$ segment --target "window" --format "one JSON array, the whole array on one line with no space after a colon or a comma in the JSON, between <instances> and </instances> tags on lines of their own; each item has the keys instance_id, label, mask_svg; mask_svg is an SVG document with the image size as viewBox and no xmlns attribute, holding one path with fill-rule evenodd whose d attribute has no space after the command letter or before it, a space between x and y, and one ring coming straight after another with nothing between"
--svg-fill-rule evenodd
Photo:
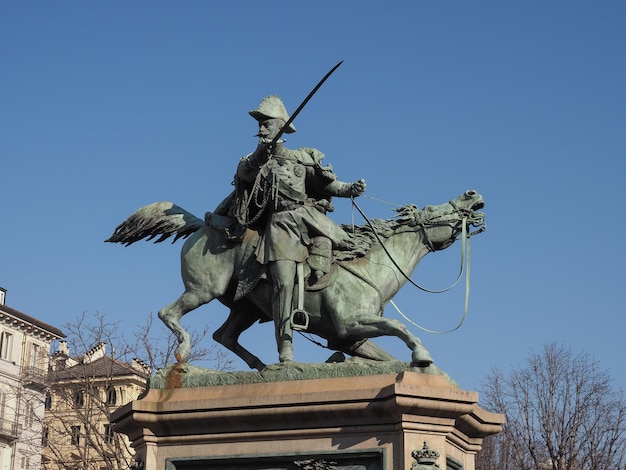
<instances>
[{"instance_id":1,"label":"window","mask_svg":"<svg viewBox=\"0 0 626 470\"><path fill-rule=\"evenodd\" d=\"M44 406L45 410L51 410L52 408L52 397L50 393L51 392L46 392L44 402Z\"/></svg>"},{"instance_id":2,"label":"window","mask_svg":"<svg viewBox=\"0 0 626 470\"><path fill-rule=\"evenodd\" d=\"M48 426L44 426L42 429L42 438L41 443L42 447L46 447L48 444L49 431L49 427Z\"/></svg>"},{"instance_id":3,"label":"window","mask_svg":"<svg viewBox=\"0 0 626 470\"><path fill-rule=\"evenodd\" d=\"M105 443L109 444L113 444L114 435L112 426L109 424L105 424L104 427L104 431L103 436Z\"/></svg>"},{"instance_id":4,"label":"window","mask_svg":"<svg viewBox=\"0 0 626 470\"><path fill-rule=\"evenodd\" d=\"M24 413L25 417L25 421L24 424L26 428L31 428L35 419L35 413L34 408L32 402L28 401L27 401L25 405L25 409Z\"/></svg>"},{"instance_id":5,"label":"window","mask_svg":"<svg viewBox=\"0 0 626 470\"><path fill-rule=\"evenodd\" d=\"M30 458L28 457L21 457L20 462L20 468L22 469L26 469L30 468Z\"/></svg>"},{"instance_id":6,"label":"window","mask_svg":"<svg viewBox=\"0 0 626 470\"><path fill-rule=\"evenodd\" d=\"M109 387L106 392L106 404L109 405L115 405L117 402L117 395L116 391L114 387Z\"/></svg>"},{"instance_id":7,"label":"window","mask_svg":"<svg viewBox=\"0 0 626 470\"><path fill-rule=\"evenodd\" d=\"M0 359L11 360L11 355L13 336L10 332L5 331L0 334Z\"/></svg>"},{"instance_id":8,"label":"window","mask_svg":"<svg viewBox=\"0 0 626 470\"><path fill-rule=\"evenodd\" d=\"M73 404L75 408L80 408L84 406L84 393L82 390L78 390L74 392L73 400Z\"/></svg>"},{"instance_id":9,"label":"window","mask_svg":"<svg viewBox=\"0 0 626 470\"><path fill-rule=\"evenodd\" d=\"M28 358L28 366L33 369L37 370L42 368L42 349L40 345L36 343L30 343L29 353Z\"/></svg>"},{"instance_id":10,"label":"window","mask_svg":"<svg viewBox=\"0 0 626 470\"><path fill-rule=\"evenodd\" d=\"M74 445L80 445L80 438L81 426L72 426L71 429L71 444Z\"/></svg>"}]
</instances>

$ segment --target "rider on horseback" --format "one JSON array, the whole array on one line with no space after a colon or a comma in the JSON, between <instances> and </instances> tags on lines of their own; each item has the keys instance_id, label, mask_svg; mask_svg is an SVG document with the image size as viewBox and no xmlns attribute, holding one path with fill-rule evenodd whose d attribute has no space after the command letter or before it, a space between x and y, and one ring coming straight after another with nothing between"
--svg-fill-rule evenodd
<instances>
[{"instance_id":1,"label":"rider on horseback","mask_svg":"<svg viewBox=\"0 0 626 470\"><path fill-rule=\"evenodd\" d=\"M322 167L323 154L316 149L306 148L291 150L283 146L284 141L278 140L274 145L270 145L279 132L294 133L296 128L291 124L283 129L289 118L283 102L276 96L268 96L262 100L258 108L248 113L259 122L258 145L254 152L241 159L235 177L235 190L233 196L227 204L228 215L235 216L241 228L260 228L263 235L255 253L258 262L268 265L273 284L272 312L275 323L280 362L293 362L291 314L294 288L298 263L303 263L310 257L309 248L314 247L318 265L311 266L318 276L327 270L319 260L330 259L332 248L345 249L351 247L349 235L324 214L328 211L332 211L331 196L352 197L361 195L366 189L365 181L361 179L353 183L340 182L330 166ZM224 203L215 211L225 213Z\"/></svg>"}]
</instances>

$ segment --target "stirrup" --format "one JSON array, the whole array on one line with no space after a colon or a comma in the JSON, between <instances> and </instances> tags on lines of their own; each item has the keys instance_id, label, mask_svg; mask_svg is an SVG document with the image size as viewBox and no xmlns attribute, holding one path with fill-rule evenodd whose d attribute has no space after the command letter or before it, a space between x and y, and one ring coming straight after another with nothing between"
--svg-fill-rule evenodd
<instances>
[{"instance_id":1,"label":"stirrup","mask_svg":"<svg viewBox=\"0 0 626 470\"><path fill-rule=\"evenodd\" d=\"M309 314L305 310L298 308L300 309L294 309L291 316L291 326L293 330L300 331L307 331L309 324Z\"/></svg>"},{"instance_id":2,"label":"stirrup","mask_svg":"<svg viewBox=\"0 0 626 470\"><path fill-rule=\"evenodd\" d=\"M298 298L298 307L292 311L290 320L292 329L298 331L307 331L309 324L309 314L304 309L304 268L302 263L298 263L297 266Z\"/></svg>"}]
</instances>

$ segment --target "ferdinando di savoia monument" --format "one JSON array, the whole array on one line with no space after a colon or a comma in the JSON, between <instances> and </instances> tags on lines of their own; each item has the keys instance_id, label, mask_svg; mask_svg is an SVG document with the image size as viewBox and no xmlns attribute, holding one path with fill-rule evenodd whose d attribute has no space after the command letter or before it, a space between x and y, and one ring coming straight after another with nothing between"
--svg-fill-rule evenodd
<instances>
[{"instance_id":1,"label":"ferdinando di savoia monument","mask_svg":"<svg viewBox=\"0 0 626 470\"><path fill-rule=\"evenodd\" d=\"M315 148L288 149L282 136L295 132L294 119L339 64L321 80L291 116L278 96L267 96L250 114L258 123L258 142L254 151L240 160L235 172L234 191L202 219L169 202L153 203L134 212L107 241L129 245L141 239L187 238L180 253L184 292L176 301L160 310L158 315L177 338L176 363L153 377L147 396L122 408L114 416L117 431L128 434L137 452L137 467L175 469L340 469L453 468L474 470L474 456L485 436L499 431L503 418L478 408L476 393L463 391L434 365L427 348L399 321L382 317L385 306L406 282L421 259L430 252L441 250L484 229L483 197L471 189L446 203L421 209L411 204L397 209L394 218L369 220L362 226L337 225L327 214L333 210L332 197L355 199L366 191L365 181L343 182L323 160L325 156ZM179 322L185 314L215 299L230 308L230 315L212 337L259 372L216 373L187 365L190 352L190 335ZM268 366L237 342L241 333L259 322L274 321L279 362ZM326 340L329 349L336 351L325 365L294 362L293 331L305 331ZM399 361L370 340L380 336L396 336L411 350L411 362Z\"/></svg>"}]
</instances>

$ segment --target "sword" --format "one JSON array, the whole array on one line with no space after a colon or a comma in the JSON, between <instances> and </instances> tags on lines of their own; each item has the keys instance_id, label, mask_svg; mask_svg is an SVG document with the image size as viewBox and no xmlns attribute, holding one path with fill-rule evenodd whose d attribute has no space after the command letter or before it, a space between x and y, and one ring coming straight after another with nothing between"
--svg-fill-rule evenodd
<instances>
[{"instance_id":1,"label":"sword","mask_svg":"<svg viewBox=\"0 0 626 470\"><path fill-rule=\"evenodd\" d=\"M272 140L268 145L268 148L272 148L278 141L282 135L288 127L294 120L300 112L306 105L308 102L323 84L332 74L343 62L343 59L331 69L319 82L312 90L298 107L294 113L290 117L285 124L278 133Z\"/></svg>"}]
</instances>

